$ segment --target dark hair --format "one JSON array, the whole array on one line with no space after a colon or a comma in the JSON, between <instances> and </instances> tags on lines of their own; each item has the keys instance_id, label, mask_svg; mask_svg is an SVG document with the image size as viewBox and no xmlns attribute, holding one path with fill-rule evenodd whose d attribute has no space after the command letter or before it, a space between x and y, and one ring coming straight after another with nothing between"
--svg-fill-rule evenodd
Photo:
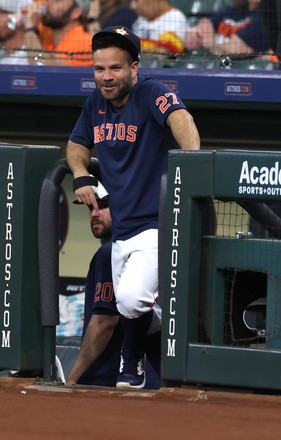
<instances>
[{"instance_id":1,"label":"dark hair","mask_svg":"<svg viewBox=\"0 0 281 440\"><path fill-rule=\"evenodd\" d=\"M132 64L135 60L135 54L131 51L123 37L119 39L114 35L105 35L101 38L95 39L92 43L92 51L94 52L100 49L104 49L108 48L113 47L119 48L127 53L127 59L129 64Z\"/></svg>"}]
</instances>

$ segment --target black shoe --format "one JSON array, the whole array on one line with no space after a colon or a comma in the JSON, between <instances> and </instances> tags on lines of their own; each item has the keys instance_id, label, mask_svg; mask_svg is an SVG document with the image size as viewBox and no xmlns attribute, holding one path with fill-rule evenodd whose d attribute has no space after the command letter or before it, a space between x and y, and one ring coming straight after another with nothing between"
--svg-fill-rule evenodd
<instances>
[{"instance_id":1,"label":"black shoe","mask_svg":"<svg viewBox=\"0 0 281 440\"><path fill-rule=\"evenodd\" d=\"M121 357L119 373L117 380L116 387L126 389L132 388L139 389L144 388L146 382L144 366L144 354L134 351L129 350L125 350L121 352Z\"/></svg>"}]
</instances>

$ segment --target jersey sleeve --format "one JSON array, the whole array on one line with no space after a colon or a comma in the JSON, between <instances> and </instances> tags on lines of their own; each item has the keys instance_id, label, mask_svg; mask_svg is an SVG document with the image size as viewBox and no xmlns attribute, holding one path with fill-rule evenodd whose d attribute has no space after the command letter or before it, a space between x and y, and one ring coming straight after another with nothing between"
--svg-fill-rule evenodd
<instances>
[{"instance_id":1,"label":"jersey sleeve","mask_svg":"<svg viewBox=\"0 0 281 440\"><path fill-rule=\"evenodd\" d=\"M186 109L186 107L177 94L170 89L167 85L159 81L153 81L150 86L149 95L150 104L149 108L150 108L151 115L158 123L164 127L166 127L166 120L169 114L176 110L181 109Z\"/></svg>"},{"instance_id":2,"label":"jersey sleeve","mask_svg":"<svg viewBox=\"0 0 281 440\"><path fill-rule=\"evenodd\" d=\"M70 136L70 140L76 143L84 146L89 149L93 148L94 144L93 132L92 127L92 116L91 118L92 110L92 96L87 98L85 103L78 119Z\"/></svg>"}]
</instances>

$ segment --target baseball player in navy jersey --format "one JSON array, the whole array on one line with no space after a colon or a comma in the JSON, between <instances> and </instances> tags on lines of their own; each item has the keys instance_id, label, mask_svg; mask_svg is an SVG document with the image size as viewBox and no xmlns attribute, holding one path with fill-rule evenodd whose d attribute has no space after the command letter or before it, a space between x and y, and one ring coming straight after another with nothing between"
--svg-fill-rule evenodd
<instances>
[{"instance_id":1,"label":"baseball player in navy jersey","mask_svg":"<svg viewBox=\"0 0 281 440\"><path fill-rule=\"evenodd\" d=\"M116 308L113 290L111 267L111 218L107 200L100 200L97 198L99 209L98 211L89 206L90 210L90 223L92 232L95 237L101 239L104 243L95 254L90 264L85 287L84 326L83 325L82 342L78 356L67 378L66 384L71 385L76 383L89 384L103 386L115 386L116 378L116 366L119 361L120 355L120 349L123 338L123 336L119 321L119 315Z\"/></svg>"},{"instance_id":2,"label":"baseball player in navy jersey","mask_svg":"<svg viewBox=\"0 0 281 440\"><path fill-rule=\"evenodd\" d=\"M200 138L192 117L179 97L164 84L150 76L142 76L138 74L140 54L140 39L128 29L120 27L102 29L93 36L92 43L96 89L85 102L83 109L70 137L67 147L67 161L74 177L73 187L78 201L98 209L97 202L92 187L92 179L88 170L92 148L95 147L103 182L110 195L109 202L112 218L112 275L117 307L121 315L120 319L125 337L122 345L120 371L116 384L117 388L143 388L145 384L144 359L145 355L144 342L153 315L152 308L156 299L158 283L158 214L161 176L167 170L168 150L179 148L186 150L198 150L200 146Z\"/></svg>"}]
</instances>

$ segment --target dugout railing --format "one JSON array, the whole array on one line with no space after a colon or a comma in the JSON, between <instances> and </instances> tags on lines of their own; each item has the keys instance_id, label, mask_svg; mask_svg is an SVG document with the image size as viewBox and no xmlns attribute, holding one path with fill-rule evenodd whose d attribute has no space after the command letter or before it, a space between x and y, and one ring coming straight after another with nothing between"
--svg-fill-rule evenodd
<instances>
[{"instance_id":1,"label":"dugout railing","mask_svg":"<svg viewBox=\"0 0 281 440\"><path fill-rule=\"evenodd\" d=\"M162 341L162 374L163 384L197 384L217 386L277 390L281 389L280 363L281 359L281 263L280 218L270 207L273 202L279 204L281 192L281 153L230 150L189 152L170 150L167 182L162 189L159 265L160 295L163 308ZM243 314L249 301L265 297L265 306L261 311L265 313L263 329L243 329ZM269 235L260 236L251 231L251 221L254 217ZM237 337L236 327L240 326L244 334ZM240 219L237 224L231 220L233 215ZM242 217L247 219L241 224ZM245 336L244 330L250 333Z\"/></svg>"},{"instance_id":2,"label":"dugout railing","mask_svg":"<svg viewBox=\"0 0 281 440\"><path fill-rule=\"evenodd\" d=\"M38 247L41 301L41 323L44 329L44 360L43 365L44 377L47 382L51 382L56 380L56 327L59 323L59 232L59 200L61 185L66 174L72 174L65 159L60 159L46 175L42 185L39 204L38 225ZM89 171L101 180L99 165L97 159L93 157L90 162Z\"/></svg>"}]
</instances>

